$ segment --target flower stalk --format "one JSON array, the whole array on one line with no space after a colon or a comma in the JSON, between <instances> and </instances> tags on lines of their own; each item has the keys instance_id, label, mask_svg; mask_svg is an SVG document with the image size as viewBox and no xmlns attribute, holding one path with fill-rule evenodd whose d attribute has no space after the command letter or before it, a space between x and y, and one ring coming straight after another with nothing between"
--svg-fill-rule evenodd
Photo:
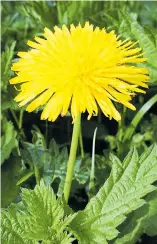
<instances>
[{"instance_id":1,"label":"flower stalk","mask_svg":"<svg viewBox=\"0 0 157 244\"><path fill-rule=\"evenodd\" d=\"M78 114L77 118L75 120L73 129L72 140L71 145L69 158L67 166L67 170L65 182L64 187L64 196L67 203L68 201L70 192L72 181L74 167L75 165L76 155L78 143L80 132L81 114Z\"/></svg>"}]
</instances>

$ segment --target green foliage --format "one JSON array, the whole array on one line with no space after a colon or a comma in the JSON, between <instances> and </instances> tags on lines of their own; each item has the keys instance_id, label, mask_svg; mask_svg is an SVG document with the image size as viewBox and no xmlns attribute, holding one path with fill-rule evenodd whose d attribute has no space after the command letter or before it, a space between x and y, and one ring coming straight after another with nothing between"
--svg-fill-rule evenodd
<instances>
[{"instance_id":1,"label":"green foliage","mask_svg":"<svg viewBox=\"0 0 157 244\"><path fill-rule=\"evenodd\" d=\"M149 142L153 143L157 142L157 115L151 114L150 113L150 117L149 119L144 121L141 125L140 127L142 128L140 130L143 135L145 139L145 141L149 141Z\"/></svg>"},{"instance_id":2,"label":"green foliage","mask_svg":"<svg viewBox=\"0 0 157 244\"><path fill-rule=\"evenodd\" d=\"M149 205L149 209L144 221L144 228L143 226L144 231L143 232L150 236L154 236L157 235L157 207L156 209L157 203L157 191L154 191L154 192L150 194L147 198L147 201Z\"/></svg>"},{"instance_id":3,"label":"green foliage","mask_svg":"<svg viewBox=\"0 0 157 244\"><path fill-rule=\"evenodd\" d=\"M14 129L14 127L11 121L7 121L5 117L3 117L2 130L2 135L1 139L2 147L2 152L1 163L5 162L3 161L7 159L8 159L12 151L12 149L16 147L17 145L17 138L16 140L17 133Z\"/></svg>"},{"instance_id":4,"label":"green foliage","mask_svg":"<svg viewBox=\"0 0 157 244\"><path fill-rule=\"evenodd\" d=\"M139 41L139 44L142 49L144 53L144 56L148 58L148 60L146 64L147 69L148 68L150 75L150 80L153 84L153 82L157 82L157 62L156 58L157 52L157 36L149 26L149 29L146 25L146 27L141 26L134 17L133 15L130 15L123 12L121 12L121 16L123 17L123 21L122 21L120 26L119 27L119 33L126 38L131 37L134 39Z\"/></svg>"},{"instance_id":5,"label":"green foliage","mask_svg":"<svg viewBox=\"0 0 157 244\"><path fill-rule=\"evenodd\" d=\"M60 181L58 191L58 196L62 195L65 180L68 157L67 147L62 147L56 144L55 140L53 138L50 142L48 148L46 146L46 142L44 137L38 129L32 131L33 136L32 143L24 142L23 145L24 149L20 151L25 164L29 165L30 169L29 173L25 168L22 173L23 177L19 179L18 184L20 184L26 180L33 175L34 167L36 167L39 169L41 177L43 178L46 185L51 185L54 180L59 179ZM74 177L81 185L87 182L89 175L89 171L87 167L87 163L89 166L90 159L87 155L84 159L78 158L76 160L74 172Z\"/></svg>"},{"instance_id":6,"label":"green foliage","mask_svg":"<svg viewBox=\"0 0 157 244\"><path fill-rule=\"evenodd\" d=\"M131 140L131 144L132 146L136 146L136 149L137 147L139 152L139 150L141 151L145 150L148 146L146 145L151 144L157 142L157 116L151 113L148 119L149 120L144 120L142 124L141 122L140 128L140 132L135 134L132 138Z\"/></svg>"},{"instance_id":7,"label":"green foliage","mask_svg":"<svg viewBox=\"0 0 157 244\"><path fill-rule=\"evenodd\" d=\"M19 204L12 204L6 211L5 208L2 212L2 241L4 244L8 244L37 243L40 239L43 243L66 244L70 244L74 240L68 232L68 227L70 223L76 214L68 213L64 202L60 199L56 199L56 198L51 187L45 187L43 182L41 182L40 186L36 186L34 190L22 189L22 202Z\"/></svg>"},{"instance_id":8,"label":"green foliage","mask_svg":"<svg viewBox=\"0 0 157 244\"><path fill-rule=\"evenodd\" d=\"M127 38L139 41L139 45L142 49L144 53L144 57L148 58L148 62L144 65L149 69L150 79L151 85L155 85L157 81L157 62L156 58L157 52L157 35L155 25L156 27L156 3L151 2L139 3L133 2L131 7L128 3L121 3L121 7L119 2L116 3L120 5L117 12L116 6L110 7L108 13L102 13L102 19L105 23L108 29L116 29L120 36L126 39ZM140 14L143 12L145 14ZM145 18L142 17L145 16Z\"/></svg>"},{"instance_id":9,"label":"green foliage","mask_svg":"<svg viewBox=\"0 0 157 244\"><path fill-rule=\"evenodd\" d=\"M1 73L2 77L2 90L4 91L6 90L8 85L8 81L11 76L11 69L10 71L12 59L14 54L14 50L16 43L17 42L13 42L11 46L9 47L11 48L7 47L6 48L5 52L2 52L2 75Z\"/></svg>"},{"instance_id":10,"label":"green foliage","mask_svg":"<svg viewBox=\"0 0 157 244\"><path fill-rule=\"evenodd\" d=\"M157 191L154 191L147 196L145 200L146 200L146 204L145 204L140 208L131 214L127 219L121 226L119 229L120 233L118 237L114 242L114 244L125 244L129 243L130 244L134 244L144 232L148 235L153 236L157 235L157 207L156 209L157 203Z\"/></svg>"},{"instance_id":11,"label":"green foliage","mask_svg":"<svg viewBox=\"0 0 157 244\"><path fill-rule=\"evenodd\" d=\"M119 139L121 143L119 146L120 152L124 151L125 152L122 148L125 144L125 150L132 145L137 146L141 143L143 144L141 144L145 149L146 147L146 143L145 145L144 140L150 140L150 136L148 139L147 135L148 136L151 134L146 132L145 137L139 134L133 135L137 126L140 122L141 120L148 111L157 101L157 95L154 95L153 97L146 102L136 114L132 120L129 126L124 129L122 129L122 135ZM117 135L118 137L118 134Z\"/></svg>"},{"instance_id":12,"label":"green foliage","mask_svg":"<svg viewBox=\"0 0 157 244\"><path fill-rule=\"evenodd\" d=\"M3 232L2 239L3 244L18 244L26 243L34 244L40 241L45 244L52 243L64 244L72 242L72 233L82 243L94 243L134 244L144 232L150 236L157 235L157 195L155 187L151 185L156 179L156 146L148 147L152 143L157 142L157 116L153 114L156 109L155 101L150 104L148 100L156 94L157 68L157 35L156 31L157 21L157 12L156 3L152 1L141 2L133 1L47 1L11 1L2 1L2 24L1 28L2 40L2 79L1 86L2 94L2 140L2 207L7 207L9 203L19 201L20 184L28 189L22 190L22 202L15 204L11 204L8 210L3 210L2 217ZM150 73L150 88L145 96L136 96L137 117L135 123L129 124L135 114L124 110L121 105L118 109L122 115L122 121L118 126L99 114L97 121L94 117L91 121L82 120L82 131L84 141L85 159L80 158L79 151L75 164L71 196L77 195L77 202L73 208L77 210L80 206L79 199L84 197L77 194L76 188L84 188L88 196L88 183L91 165L91 157L87 152L91 152L91 142L95 128L98 127L96 146L95 165L95 187L98 194L92 198L84 211L80 211L76 217L62 199L56 199L52 190L48 185L52 185L58 196L62 196L66 172L68 157L68 152L71 130L71 126L67 117L52 124L48 123L45 136L37 129L32 131L33 139L30 143L30 125L34 123L43 131L45 124L35 116L41 112L37 110L29 116L24 110L20 112L18 106L13 99L17 93L16 89L9 84L9 79L14 75L11 69L11 63L17 59L16 55L18 51L28 51L27 41L32 39L36 36L42 36L44 26L52 29L56 25L83 24L87 21L108 31L115 30L122 40L128 38L134 41L138 40L140 46L148 60L145 64ZM27 190L35 185L35 169L39 170L39 174L47 187L42 183L33 190ZM118 158L123 159L132 146L136 147L129 154L122 164ZM139 159L136 151L145 153ZM146 109L138 113L138 109L143 107ZM115 152L117 156L109 156L111 152ZM152 115L149 115L150 107ZM26 136L20 136L24 132Z\"/></svg>"},{"instance_id":13,"label":"green foliage","mask_svg":"<svg viewBox=\"0 0 157 244\"><path fill-rule=\"evenodd\" d=\"M32 20L32 23L33 21L35 25L40 24L40 28L44 28L45 26L51 28L55 25L55 21L56 21L54 17L55 13L55 3L50 3L51 8L50 8L45 0L41 0L43 1L28 1L23 4L22 2L18 3L16 3L16 8L20 13L23 16L27 18Z\"/></svg>"},{"instance_id":14,"label":"green foliage","mask_svg":"<svg viewBox=\"0 0 157 244\"><path fill-rule=\"evenodd\" d=\"M113 163L111 174L108 179L96 195L89 202L85 210L73 214L62 198L56 199L53 191L50 186L45 186L43 181L32 190L22 189L22 202L15 204L11 204L9 208L2 210L2 240L4 244L21 243L35 243L40 240L46 243L70 244L75 239L71 236L74 234L81 244L86 243L107 243L116 238L114 241L115 244L129 243L134 243L142 233L147 233L154 236L157 232L157 227L154 223L157 217L156 202L156 187L151 184L157 180L157 158L156 154L157 146L153 144L147 151L142 154L139 159L136 149L132 149L123 162L122 164L116 156L111 155L111 159ZM153 192L144 199L143 199L149 192Z\"/></svg>"},{"instance_id":15,"label":"green foliage","mask_svg":"<svg viewBox=\"0 0 157 244\"><path fill-rule=\"evenodd\" d=\"M141 207L146 202L142 198L147 194L155 190L155 186L152 185L153 182L157 180L157 159L156 154L157 146L155 145L150 147L147 151L142 154L139 159L136 149L132 149L125 159L122 164L119 159L112 154L112 159L113 163L112 170L110 176L96 196L92 198L85 209L85 210L79 212L75 219L72 222L70 226L73 232L79 240L81 244L86 243L107 243L107 240L111 240L115 238L119 233L116 228L122 223L123 223L127 215L131 212Z\"/></svg>"},{"instance_id":16,"label":"green foliage","mask_svg":"<svg viewBox=\"0 0 157 244\"><path fill-rule=\"evenodd\" d=\"M1 202L1 206L4 207L8 206L8 204L10 204L15 201L20 191L20 190L19 186L16 185L18 174L20 170L21 166L21 162L19 157L12 157L4 163L1 168L1 193L2 197Z\"/></svg>"},{"instance_id":17,"label":"green foliage","mask_svg":"<svg viewBox=\"0 0 157 244\"><path fill-rule=\"evenodd\" d=\"M2 72L1 75L1 82L2 100L2 110L6 110L8 108L17 108L17 104L13 101L13 99L15 95L15 89L10 88L9 85L9 80L11 77L13 72L11 70L12 59L14 54L14 50L15 48L16 42L14 41L9 48L7 45L5 51L2 52L2 58L1 62L2 66L1 67Z\"/></svg>"},{"instance_id":18,"label":"green foliage","mask_svg":"<svg viewBox=\"0 0 157 244\"><path fill-rule=\"evenodd\" d=\"M99 3L98 3L95 1L78 1L80 2L74 1L64 1L66 2L59 1L56 6L57 8L58 17L58 21L60 25L65 24L70 25L71 23L78 24L79 21L82 24L86 23L84 22L90 20L90 18L93 14L94 13L99 13L102 9L100 8L104 5L103 2Z\"/></svg>"},{"instance_id":19,"label":"green foliage","mask_svg":"<svg viewBox=\"0 0 157 244\"><path fill-rule=\"evenodd\" d=\"M135 146L141 152L147 148L147 144L149 145L157 141L157 120L156 115L152 114L150 119L148 120L143 120L143 118L150 109L157 101L157 95L155 95L145 103L135 115L134 117L128 126L123 125L122 126L120 121L119 126L119 130L118 130L116 135L115 136L109 135L105 135L104 138L109 144L110 150L117 150L117 153L120 157L128 152L130 147ZM136 129L139 125L140 131L136 134ZM141 119L143 123L139 123L141 122Z\"/></svg>"}]
</instances>

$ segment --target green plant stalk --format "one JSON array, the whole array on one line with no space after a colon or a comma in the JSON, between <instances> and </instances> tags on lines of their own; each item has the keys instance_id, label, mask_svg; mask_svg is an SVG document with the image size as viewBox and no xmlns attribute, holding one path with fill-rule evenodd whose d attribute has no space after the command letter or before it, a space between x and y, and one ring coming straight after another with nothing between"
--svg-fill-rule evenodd
<instances>
[{"instance_id":1,"label":"green plant stalk","mask_svg":"<svg viewBox=\"0 0 157 244\"><path fill-rule=\"evenodd\" d=\"M24 163L23 157L22 159L20 148L19 150L19 141L17 139L16 144L16 146L17 154L21 160L21 162L22 166L26 165Z\"/></svg>"},{"instance_id":2,"label":"green plant stalk","mask_svg":"<svg viewBox=\"0 0 157 244\"><path fill-rule=\"evenodd\" d=\"M117 139L117 154L120 158L122 151L123 153L123 148L124 144L123 146L122 142L124 134L125 126L125 118L127 109L124 105L123 108L121 118L122 119L118 121L118 130L116 135Z\"/></svg>"},{"instance_id":3,"label":"green plant stalk","mask_svg":"<svg viewBox=\"0 0 157 244\"><path fill-rule=\"evenodd\" d=\"M125 117L127 109L123 104L122 116L121 114L121 120L118 121L118 128L119 130L124 128L125 126Z\"/></svg>"},{"instance_id":4,"label":"green plant stalk","mask_svg":"<svg viewBox=\"0 0 157 244\"><path fill-rule=\"evenodd\" d=\"M19 121L19 128L21 131L23 120L23 110L21 108L20 112Z\"/></svg>"},{"instance_id":5,"label":"green plant stalk","mask_svg":"<svg viewBox=\"0 0 157 244\"><path fill-rule=\"evenodd\" d=\"M67 166L67 170L65 182L64 187L64 196L67 203L68 201L70 192L72 181L74 166L76 158L77 147L78 145L78 141L80 133L80 132L81 114L79 114L75 120L73 129L72 140L71 145L69 158Z\"/></svg>"},{"instance_id":6,"label":"green plant stalk","mask_svg":"<svg viewBox=\"0 0 157 244\"><path fill-rule=\"evenodd\" d=\"M102 114L100 108L98 112L98 117L97 118L98 124L101 124L102 122Z\"/></svg>"},{"instance_id":7,"label":"green plant stalk","mask_svg":"<svg viewBox=\"0 0 157 244\"><path fill-rule=\"evenodd\" d=\"M35 165L34 168L34 172L37 186L38 185L40 184L40 175L39 170Z\"/></svg>"},{"instance_id":8,"label":"green plant stalk","mask_svg":"<svg viewBox=\"0 0 157 244\"><path fill-rule=\"evenodd\" d=\"M79 142L81 153L81 158L83 159L85 155L84 152L83 144L82 131L81 126L80 124L80 129Z\"/></svg>"},{"instance_id":9,"label":"green plant stalk","mask_svg":"<svg viewBox=\"0 0 157 244\"><path fill-rule=\"evenodd\" d=\"M157 94L155 95L145 103L137 113L131 122L131 124L127 129L124 136L123 141L124 142L131 139L132 136L138 124L145 114L157 101Z\"/></svg>"},{"instance_id":10,"label":"green plant stalk","mask_svg":"<svg viewBox=\"0 0 157 244\"><path fill-rule=\"evenodd\" d=\"M15 110L10 109L11 113L18 128L21 132L23 136L23 138L26 138L24 133L22 129L22 124L23 114L23 110L20 110L20 113L19 122L18 119L14 111ZM24 165L24 162L21 156L21 151L20 153L19 144L17 140L16 147L18 156L22 159L21 160L22 165Z\"/></svg>"},{"instance_id":11,"label":"green plant stalk","mask_svg":"<svg viewBox=\"0 0 157 244\"><path fill-rule=\"evenodd\" d=\"M23 118L24 110L22 109L20 110L19 123L19 129L24 139L26 139L26 137L22 128L23 122Z\"/></svg>"},{"instance_id":12,"label":"green plant stalk","mask_svg":"<svg viewBox=\"0 0 157 244\"><path fill-rule=\"evenodd\" d=\"M16 184L17 186L21 184L31 177L31 176L35 174L36 173L32 171L30 172L29 172L23 176L23 177L18 180Z\"/></svg>"},{"instance_id":13,"label":"green plant stalk","mask_svg":"<svg viewBox=\"0 0 157 244\"><path fill-rule=\"evenodd\" d=\"M45 137L46 147L47 149L48 139L48 121L46 119L45 124Z\"/></svg>"},{"instance_id":14,"label":"green plant stalk","mask_svg":"<svg viewBox=\"0 0 157 244\"><path fill-rule=\"evenodd\" d=\"M27 138L26 137L22 128L23 118L23 112L25 111L21 110L20 109L19 121L13 109L10 109L10 111L16 124L18 129L21 133L23 137L23 138Z\"/></svg>"},{"instance_id":15,"label":"green plant stalk","mask_svg":"<svg viewBox=\"0 0 157 244\"><path fill-rule=\"evenodd\" d=\"M93 190L95 186L94 179L95 181L95 142L96 140L97 126L94 132L93 140L92 151L92 159L91 170L90 175L89 188L89 192Z\"/></svg>"},{"instance_id":16,"label":"green plant stalk","mask_svg":"<svg viewBox=\"0 0 157 244\"><path fill-rule=\"evenodd\" d=\"M19 130L19 122L17 117L13 109L10 108L10 111L16 124Z\"/></svg>"}]
</instances>

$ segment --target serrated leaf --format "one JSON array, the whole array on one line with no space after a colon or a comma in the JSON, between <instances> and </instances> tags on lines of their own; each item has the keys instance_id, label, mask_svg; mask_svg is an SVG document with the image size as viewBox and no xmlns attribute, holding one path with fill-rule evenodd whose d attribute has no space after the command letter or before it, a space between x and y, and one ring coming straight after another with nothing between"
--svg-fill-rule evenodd
<instances>
[{"instance_id":1,"label":"serrated leaf","mask_svg":"<svg viewBox=\"0 0 157 244\"><path fill-rule=\"evenodd\" d=\"M79 212L75 219L71 223L70 227L76 237L77 237L81 244L89 243L93 244L105 242L105 241L114 239L118 234L117 228L125 219L128 214L142 206L145 202L142 198L147 194L155 190L155 186L152 185L153 182L157 180L157 154L156 156L157 146L153 144L147 151L142 154L139 159L136 149L132 149L127 156L122 164L118 158L112 155L112 159L113 163L112 170L110 176L103 186L99 191L97 195L91 199L87 206L85 210ZM100 235L97 233L101 233Z\"/></svg>"},{"instance_id":2,"label":"serrated leaf","mask_svg":"<svg viewBox=\"0 0 157 244\"><path fill-rule=\"evenodd\" d=\"M125 244L129 243L130 244L134 244L139 239L141 235L145 233L148 235L152 236L157 234L157 207L156 209L157 203L157 191L154 191L147 196L145 200L146 200L146 204L131 214L127 219L120 227L119 231L120 231L119 237L115 239L114 244Z\"/></svg>"},{"instance_id":3,"label":"serrated leaf","mask_svg":"<svg viewBox=\"0 0 157 244\"><path fill-rule=\"evenodd\" d=\"M24 162L29 165L32 170L34 166L38 168L42 177L43 178L46 185L50 185L55 179L59 178L60 180L58 191L58 196L61 196L63 192L64 185L67 168L68 156L68 152L67 147L64 147L60 150L54 139L52 140L51 141L48 149L47 150L45 140L44 138L40 131L32 131L33 135L33 143L24 142L23 144L24 148L21 152ZM76 160L73 178L77 180L80 184L84 184L88 180L89 176L89 170L87 166L89 164L90 158L86 155L84 159L78 158ZM24 177L17 182L23 182Z\"/></svg>"},{"instance_id":4,"label":"serrated leaf","mask_svg":"<svg viewBox=\"0 0 157 244\"><path fill-rule=\"evenodd\" d=\"M22 236L23 233L25 229L25 227L21 221L21 217L20 217L19 213L15 212L17 211L16 205L12 203L8 209L9 210L3 210L2 213L2 236L1 236L3 244L35 244L35 241L31 240L28 240L23 237Z\"/></svg>"},{"instance_id":5,"label":"serrated leaf","mask_svg":"<svg viewBox=\"0 0 157 244\"><path fill-rule=\"evenodd\" d=\"M95 155L95 161L96 165L95 170L95 184L97 192L104 183L105 180L109 177L111 170L110 162L109 157L109 152L110 154L109 150L105 150L104 155L106 156L99 155ZM111 162L112 164L112 161Z\"/></svg>"},{"instance_id":6,"label":"serrated leaf","mask_svg":"<svg viewBox=\"0 0 157 244\"><path fill-rule=\"evenodd\" d=\"M6 91L8 85L9 79L11 76L11 69L10 71L11 66L11 62L14 54L14 49L16 44L15 40L10 47L6 47L6 49L3 53L2 51L2 68L1 66L2 74L1 73L2 77L1 76L2 81L1 85L2 91Z\"/></svg>"},{"instance_id":7,"label":"serrated leaf","mask_svg":"<svg viewBox=\"0 0 157 244\"><path fill-rule=\"evenodd\" d=\"M42 180L40 185L36 186L34 190L22 189L22 203L19 205L12 204L8 210L2 210L2 237L3 243L12 244L17 243L21 244L26 243L30 244L35 243L39 241L48 242L54 244L70 244L75 239L71 237L71 233L68 233L68 226L76 214L67 214L69 210L66 209L66 215L64 211L65 203L60 199L56 199L55 195L51 187L46 187Z\"/></svg>"},{"instance_id":8,"label":"serrated leaf","mask_svg":"<svg viewBox=\"0 0 157 244\"><path fill-rule=\"evenodd\" d=\"M59 178L60 180L60 182L57 194L59 196L61 196L63 193L64 186L66 174L67 169L68 155L67 149L63 148L61 152L59 158L58 156L57 162L55 167L55 171L54 178ZM74 181L74 179L80 183L78 184L85 184L87 181L89 177L90 172L89 171L88 165L90 165L90 162L91 160L88 155L84 155L86 156L82 159L81 157L76 158L74 170L73 179ZM64 157L62 156L63 154L64 156Z\"/></svg>"},{"instance_id":9,"label":"serrated leaf","mask_svg":"<svg viewBox=\"0 0 157 244\"><path fill-rule=\"evenodd\" d=\"M14 129L14 127L11 121L7 121L5 117L3 118L2 129L2 136L1 140L2 146L2 154L1 163L5 162L3 161L7 159L8 159L14 147L15 148L17 144L17 138L16 140L17 133Z\"/></svg>"}]
</instances>

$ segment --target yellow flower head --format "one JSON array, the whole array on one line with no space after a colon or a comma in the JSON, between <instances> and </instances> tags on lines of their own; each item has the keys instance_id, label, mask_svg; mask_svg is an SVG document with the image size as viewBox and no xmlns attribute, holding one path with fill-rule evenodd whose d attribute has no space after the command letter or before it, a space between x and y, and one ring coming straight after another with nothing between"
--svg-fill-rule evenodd
<instances>
[{"instance_id":1,"label":"yellow flower head","mask_svg":"<svg viewBox=\"0 0 157 244\"><path fill-rule=\"evenodd\" d=\"M116 120L120 120L120 115L111 101L115 101L123 104L127 107L134 110L136 108L129 102L136 92L145 92L137 87L141 86L145 88L148 87L147 82L149 78L147 69L142 67L135 67L133 63L139 63L147 60L142 57L141 48L135 48L136 43L127 40L122 42L113 32L107 33L105 29L94 28L87 21L84 27L71 25L70 30L64 25L60 28L54 26L54 33L45 27L44 34L45 39L35 37L36 42L28 41L28 45L33 49L27 52L19 52L17 56L21 57L19 61L12 66L12 70L17 71L17 76L9 81L12 84L24 83L20 86L20 93L15 97L15 101L20 102L19 107L29 103L26 110L30 112L36 109L40 106L46 104L42 113L41 119L47 119L54 122L59 115L65 116L70 106L71 113L74 121L78 114L87 111L89 115L88 120L93 115L98 115L98 105L105 115Z\"/></svg>"}]
</instances>

